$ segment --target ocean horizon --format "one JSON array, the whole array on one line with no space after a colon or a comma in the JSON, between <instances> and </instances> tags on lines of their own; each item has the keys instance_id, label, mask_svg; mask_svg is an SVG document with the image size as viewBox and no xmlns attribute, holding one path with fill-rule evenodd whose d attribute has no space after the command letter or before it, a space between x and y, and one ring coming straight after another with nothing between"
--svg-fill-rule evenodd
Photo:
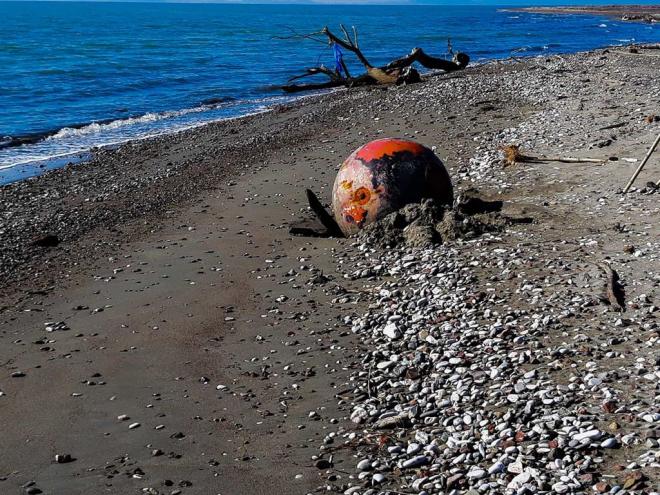
<instances>
[{"instance_id":1,"label":"ocean horizon","mask_svg":"<svg viewBox=\"0 0 660 495\"><path fill-rule=\"evenodd\" d=\"M359 28L362 49L378 65L405 54L417 46L436 56L447 56L447 39L451 39L454 49L469 54L473 64L510 57L559 54L638 42L657 42L660 38L657 25L626 22L598 15L552 15L502 11L511 5L468 6L428 5L358 5L171 3L108 3L11 1L0 3L4 26L0 36L0 169L0 183L35 174L55 158L64 162L91 149L174 132L215 121L265 111L274 105L293 100L277 87L309 67L335 63L330 46L299 39L277 39L295 33L311 33L327 26L337 29L340 23ZM361 72L359 65L349 63L355 73Z\"/></svg>"}]
</instances>

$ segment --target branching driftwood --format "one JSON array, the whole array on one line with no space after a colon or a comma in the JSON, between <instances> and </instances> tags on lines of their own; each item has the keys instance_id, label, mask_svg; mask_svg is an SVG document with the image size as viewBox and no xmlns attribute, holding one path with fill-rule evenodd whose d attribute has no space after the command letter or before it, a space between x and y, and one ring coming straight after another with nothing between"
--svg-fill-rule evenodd
<instances>
[{"instance_id":1,"label":"branching driftwood","mask_svg":"<svg viewBox=\"0 0 660 495\"><path fill-rule=\"evenodd\" d=\"M395 60L384 66L378 67L372 65L362 51L359 45L357 28L353 27L352 34L341 24L342 38L336 35L326 27L317 33L305 34L297 34L278 38L283 39L302 38L325 44L335 44L342 49L353 54L365 69L364 73L356 77L352 77L342 57L340 63L342 71L322 66L310 68L303 73L290 78L287 85L281 86L285 92L296 92L345 86L349 87L380 84L406 84L420 81L420 74L411 66L416 62L429 69L443 70L449 72L463 69L469 64L469 56L463 53L454 53L449 44L449 52L454 56L452 61L427 55L421 48L414 48L410 54ZM325 75L329 80L319 83L293 83L301 79L317 75Z\"/></svg>"}]
</instances>

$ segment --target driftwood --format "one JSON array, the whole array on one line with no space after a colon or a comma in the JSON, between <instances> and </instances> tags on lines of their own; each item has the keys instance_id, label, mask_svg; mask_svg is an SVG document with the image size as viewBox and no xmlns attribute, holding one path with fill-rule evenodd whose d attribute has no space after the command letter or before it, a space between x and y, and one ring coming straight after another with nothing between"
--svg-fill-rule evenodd
<instances>
[{"instance_id":1,"label":"driftwood","mask_svg":"<svg viewBox=\"0 0 660 495\"><path fill-rule=\"evenodd\" d=\"M504 155L504 161L506 165L514 165L518 163L539 163L550 162L573 163L604 163L609 159L591 158L563 157L561 156L533 156L523 154L518 145L507 145L499 147Z\"/></svg>"},{"instance_id":2,"label":"driftwood","mask_svg":"<svg viewBox=\"0 0 660 495\"><path fill-rule=\"evenodd\" d=\"M607 264L604 263L600 265L605 271L607 276L606 289L607 300L613 309L620 312L625 312L625 300L624 302L625 295L624 291L619 281L618 273Z\"/></svg>"},{"instance_id":3,"label":"driftwood","mask_svg":"<svg viewBox=\"0 0 660 495\"><path fill-rule=\"evenodd\" d=\"M598 129L599 131L613 129L622 127L628 124L628 122L620 122L618 123L617 123L605 126Z\"/></svg>"},{"instance_id":4,"label":"driftwood","mask_svg":"<svg viewBox=\"0 0 660 495\"><path fill-rule=\"evenodd\" d=\"M464 69L468 64L470 59L468 55L463 53L454 53L449 43L449 52L453 57L452 61L430 56L420 48L415 48L407 55L392 61L385 66L377 67L371 64L360 48L357 29L353 26L351 35L345 27L340 25L343 37L339 37L326 27L317 33L301 34L277 38L282 39L302 38L325 44L336 45L342 49L353 54L364 67L365 73L353 77L342 57L340 64L342 70L328 68L323 65L306 69L304 73L289 78L288 83L280 88L286 92L297 92L338 87L350 87L372 85L410 84L421 80L418 71L412 67L413 63L418 63L426 68L448 72ZM318 75L324 75L329 79L323 82L305 83L293 83L301 79Z\"/></svg>"},{"instance_id":5,"label":"driftwood","mask_svg":"<svg viewBox=\"0 0 660 495\"><path fill-rule=\"evenodd\" d=\"M650 148L647 153L645 157L641 163L635 171L622 192L625 194L631 189L632 185L650 158L653 153L660 142L660 134L659 134Z\"/></svg>"}]
</instances>

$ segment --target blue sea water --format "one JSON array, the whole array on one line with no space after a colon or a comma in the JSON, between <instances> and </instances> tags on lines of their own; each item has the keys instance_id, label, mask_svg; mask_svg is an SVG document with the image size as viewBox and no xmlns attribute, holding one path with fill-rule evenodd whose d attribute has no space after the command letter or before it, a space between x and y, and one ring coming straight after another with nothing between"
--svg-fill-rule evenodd
<instances>
[{"instance_id":1,"label":"blue sea water","mask_svg":"<svg viewBox=\"0 0 660 495\"><path fill-rule=\"evenodd\" d=\"M373 63L383 63L419 45L435 56L446 52L448 36L456 49L468 53L474 62L511 56L569 52L631 42L659 42L660 26L623 22L606 17L582 15L546 15L504 12L497 7L475 6L266 5L43 2L0 2L0 173L18 165L32 166L52 157L64 157L100 146L174 131L211 121L260 111L289 98L274 87L302 69L322 63L333 65L332 48L309 40L275 38L284 34L316 32L325 25L336 28L341 23L358 26L362 48ZM14 138L42 136L22 146L7 146Z\"/></svg>"}]
</instances>

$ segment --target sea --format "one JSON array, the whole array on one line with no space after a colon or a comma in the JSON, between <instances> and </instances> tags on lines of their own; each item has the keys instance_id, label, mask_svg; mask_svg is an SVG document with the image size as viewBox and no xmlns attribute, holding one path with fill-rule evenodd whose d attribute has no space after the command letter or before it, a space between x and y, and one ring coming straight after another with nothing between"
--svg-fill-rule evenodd
<instances>
[{"instance_id":1,"label":"sea","mask_svg":"<svg viewBox=\"0 0 660 495\"><path fill-rule=\"evenodd\" d=\"M468 53L474 63L516 56L550 55L634 42L660 42L660 26L619 21L608 17L585 15L547 15L505 11L506 6L388 5L272 5L186 3L15 2L0 2L0 184L22 179L85 157L91 149L179 131L211 122L264 111L301 95L287 95L278 88L291 76L321 63L334 68L333 47L299 35L313 33L327 26L339 32L340 24L357 27L361 48L372 63L381 65L418 47L435 56L447 56L448 38L455 50ZM359 67L344 55L354 73L360 72Z\"/></svg>"}]
</instances>

